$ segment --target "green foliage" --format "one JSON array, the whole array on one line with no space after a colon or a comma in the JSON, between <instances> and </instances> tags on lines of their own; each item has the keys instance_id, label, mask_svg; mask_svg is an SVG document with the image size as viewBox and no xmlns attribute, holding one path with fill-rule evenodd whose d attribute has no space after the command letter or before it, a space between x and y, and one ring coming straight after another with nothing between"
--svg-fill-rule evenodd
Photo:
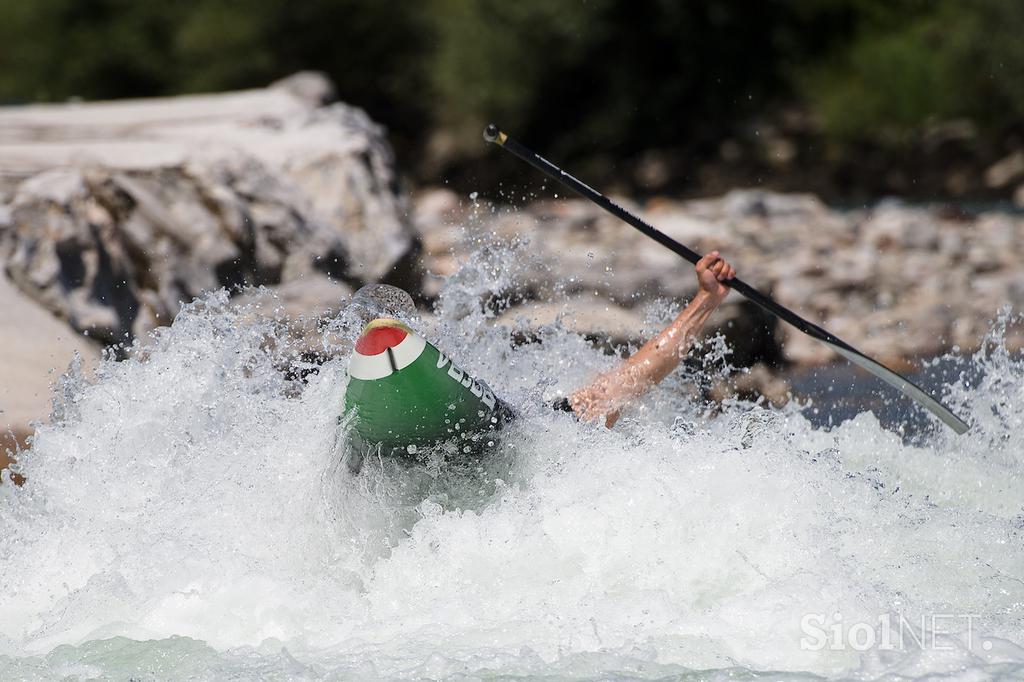
<instances>
[{"instance_id":1,"label":"green foliage","mask_svg":"<svg viewBox=\"0 0 1024 682\"><path fill-rule=\"evenodd\" d=\"M838 63L833 62L815 69L808 80L808 96L822 115L832 133L842 138L856 138L866 131L894 138L930 119L954 116L964 113L964 100L941 35L928 20L899 32L860 38L844 53Z\"/></svg>"},{"instance_id":2,"label":"green foliage","mask_svg":"<svg viewBox=\"0 0 1024 682\"><path fill-rule=\"evenodd\" d=\"M75 95L95 97L116 97L145 92L164 93L172 86L175 74L169 72L168 36L164 28L172 15L166 8L124 0L39 0L32 2L5 0L0 3L0 100L20 101L63 99Z\"/></svg>"},{"instance_id":3,"label":"green foliage","mask_svg":"<svg viewBox=\"0 0 1024 682\"><path fill-rule=\"evenodd\" d=\"M607 29L603 16L609 0L598 0L587 3L531 2L435 0L433 12L437 46L432 62L431 76L436 93L447 106L441 114L445 122L479 128L485 119L495 118L509 125L522 125L530 119L538 98L532 94L544 89L550 75L571 72L582 65L589 50Z\"/></svg>"},{"instance_id":4,"label":"green foliage","mask_svg":"<svg viewBox=\"0 0 1024 682\"><path fill-rule=\"evenodd\" d=\"M475 142L481 122L492 118L563 158L596 146L618 154L655 146L679 146L682 141L710 141L761 104L782 83L777 65L782 53L788 9L777 3L751 3L738 0L708 0L703 2L602 0L580 2L436 0L433 14L438 38L432 77L444 120L472 133Z\"/></svg>"},{"instance_id":5,"label":"green foliage","mask_svg":"<svg viewBox=\"0 0 1024 682\"><path fill-rule=\"evenodd\" d=\"M898 141L928 122L964 116L995 129L1024 120L1024 4L1017 0L978 0L968 3L950 1L929 3L898 2L862 15L856 36L828 61L803 71L800 76L804 95L823 118L829 132L841 140L878 139Z\"/></svg>"},{"instance_id":6,"label":"green foliage","mask_svg":"<svg viewBox=\"0 0 1024 682\"><path fill-rule=\"evenodd\" d=\"M1024 8L1022 0L799 0L772 3L743 0L410 0L390 2L363 0L0 0L0 102L146 96L260 86L300 69L322 69L336 82L341 99L361 105L391 128L401 146L422 144L438 126L462 149L479 149L479 127L491 118L566 160L597 147L618 157L656 146L710 150L751 116L797 98L809 103L837 139L897 138L932 120L964 116L995 129L1024 120Z\"/></svg>"},{"instance_id":7,"label":"green foliage","mask_svg":"<svg viewBox=\"0 0 1024 682\"><path fill-rule=\"evenodd\" d=\"M426 51L425 4L409 2L397 12L391 4L352 0L173 0L165 3L140 0L0 0L0 101L11 102L149 96L261 86L302 69L326 70L338 85L340 97L382 114L386 121L397 125L400 133L414 134L412 127L427 111L425 55Z\"/></svg>"},{"instance_id":8,"label":"green foliage","mask_svg":"<svg viewBox=\"0 0 1024 682\"><path fill-rule=\"evenodd\" d=\"M971 92L977 99L972 111L980 120L996 125L1003 125L1011 121L1021 122L1024 118L1024 4L1018 0L977 0L976 4L960 8L959 14L950 9L950 27L963 26L953 33L960 79L972 85Z\"/></svg>"},{"instance_id":9,"label":"green foliage","mask_svg":"<svg viewBox=\"0 0 1024 682\"><path fill-rule=\"evenodd\" d=\"M172 32L172 48L177 58L182 91L204 91L260 85L267 79L278 75L275 65L277 56L269 40L280 3L264 2L264 12L241 12L243 3L211 2L199 3L176 23Z\"/></svg>"}]
</instances>

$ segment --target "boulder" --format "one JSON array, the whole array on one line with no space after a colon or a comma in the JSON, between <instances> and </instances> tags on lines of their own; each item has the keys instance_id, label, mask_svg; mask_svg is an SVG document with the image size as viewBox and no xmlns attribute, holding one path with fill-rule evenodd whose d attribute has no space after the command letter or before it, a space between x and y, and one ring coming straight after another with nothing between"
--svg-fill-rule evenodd
<instances>
[{"instance_id":1,"label":"boulder","mask_svg":"<svg viewBox=\"0 0 1024 682\"><path fill-rule=\"evenodd\" d=\"M788 403L791 397L791 387L786 379L773 372L771 368L762 363L757 363L745 371L739 372L728 378L716 381L711 387L709 393L711 398L718 402L722 402L732 399L739 399L755 401L762 397L773 406L780 407Z\"/></svg>"},{"instance_id":2,"label":"boulder","mask_svg":"<svg viewBox=\"0 0 1024 682\"><path fill-rule=\"evenodd\" d=\"M992 165L985 171L984 178L986 186L993 189L998 189L1006 187L1013 181L1024 177L1024 151L1017 150Z\"/></svg>"},{"instance_id":3,"label":"boulder","mask_svg":"<svg viewBox=\"0 0 1024 682\"><path fill-rule=\"evenodd\" d=\"M383 130L360 110L343 104L323 105L333 90L329 82L317 74L302 74L262 90L153 100L0 108L0 177L6 178L0 224L0 257L11 280L21 291L79 331L107 343L123 342L173 318L182 303L213 287L287 283L317 273L355 283L388 279L405 283L419 280L414 267L415 240Z\"/></svg>"},{"instance_id":4,"label":"boulder","mask_svg":"<svg viewBox=\"0 0 1024 682\"><path fill-rule=\"evenodd\" d=\"M244 313L243 319L270 319L282 325L287 334L286 339L290 349L300 355L313 359L330 355L323 347L325 341L321 323L336 316L351 298L353 291L348 285L318 273L312 273L279 285L247 289L232 299L231 305ZM351 340L340 339L339 348ZM268 342L279 343L282 339L278 338Z\"/></svg>"},{"instance_id":5,"label":"boulder","mask_svg":"<svg viewBox=\"0 0 1024 682\"><path fill-rule=\"evenodd\" d=\"M559 301L541 302L528 302L510 309L498 316L496 322L508 326L522 335L536 335L544 327L558 325L573 332L597 339L611 346L619 346L636 343L657 330L639 312L618 306L599 296L583 294Z\"/></svg>"},{"instance_id":6,"label":"boulder","mask_svg":"<svg viewBox=\"0 0 1024 682\"><path fill-rule=\"evenodd\" d=\"M894 201L885 201L878 205L859 229L861 240L879 251L906 249L934 249L938 243L938 222L934 214L924 209L908 207Z\"/></svg>"}]
</instances>

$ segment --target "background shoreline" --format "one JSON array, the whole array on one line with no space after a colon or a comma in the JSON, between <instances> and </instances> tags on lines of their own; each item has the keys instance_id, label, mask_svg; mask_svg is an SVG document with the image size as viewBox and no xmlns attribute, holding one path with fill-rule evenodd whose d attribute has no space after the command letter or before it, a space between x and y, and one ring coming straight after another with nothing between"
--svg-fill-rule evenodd
<instances>
[{"instance_id":1,"label":"background shoreline","mask_svg":"<svg viewBox=\"0 0 1024 682\"><path fill-rule=\"evenodd\" d=\"M60 373L75 351L92 363L103 346L123 355L123 345L172 320L183 303L218 287L266 286L276 302L265 309L307 342L309 359L321 361L313 321L335 314L358 286L379 280L405 287L428 309L445 278L512 260L504 283L478 294L481 309L525 340L554 322L612 348L638 343L658 330L672 310L695 293L690 267L590 204L560 195L528 170L521 175L522 190L500 186L463 195L442 186L406 190L384 130L359 109L331 101L333 85L318 74L303 73L261 90L149 100L0 108L0 255L9 299L18 301L16 325L6 330L27 351L49 349L31 360L7 357L10 373L30 365ZM836 207L809 193L782 194L754 188L686 201L665 193L639 202L623 195L614 198L674 238L699 251L720 250L752 285L898 371L914 370L922 359L977 350L1002 306L1024 301L1024 211L1004 203L908 203L895 199ZM708 391L713 399L761 394L782 403L795 369L828 365L836 359L827 348L771 319L737 296L731 296L708 324L708 335L722 334L734 352L729 362L750 372ZM14 416L4 404L5 428L27 433L29 420L47 415L50 395L36 386L33 407ZM1005 337L1011 351L1024 347L1024 328L1014 323ZM19 381L9 381L4 402L18 401ZM254 297L248 293L236 298L240 306Z\"/></svg>"}]
</instances>

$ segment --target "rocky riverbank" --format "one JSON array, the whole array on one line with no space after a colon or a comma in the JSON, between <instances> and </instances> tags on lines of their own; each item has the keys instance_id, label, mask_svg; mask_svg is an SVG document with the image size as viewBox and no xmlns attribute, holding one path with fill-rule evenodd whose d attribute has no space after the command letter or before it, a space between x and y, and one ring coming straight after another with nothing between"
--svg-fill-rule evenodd
<instances>
[{"instance_id":1,"label":"rocky riverbank","mask_svg":"<svg viewBox=\"0 0 1024 682\"><path fill-rule=\"evenodd\" d=\"M1024 303L1024 214L997 210L970 214L945 206L913 206L890 200L854 210L833 210L812 195L736 190L721 197L687 202L659 199L639 207L622 196L615 200L680 242L702 252L717 249L736 264L743 279L870 354L898 367L956 349L966 353L976 349L1002 306ZM608 327L642 330L644 307L660 298L686 299L696 291L688 264L586 201L572 199L537 201L513 209L435 189L417 195L413 223L423 242L423 266L440 278L452 274L483 241L527 239L531 265L524 274L525 298L558 290L561 306L580 313L573 318L580 330L595 333ZM797 366L820 365L837 359L829 349L791 328L757 316L739 296L733 296L711 324L729 336L743 365L775 357ZM533 311L540 321L549 318L549 303L526 301L522 311ZM768 328L758 335L739 322L752 314ZM1008 341L1015 349L1024 346L1024 334L1015 329Z\"/></svg>"},{"instance_id":2,"label":"rocky riverbank","mask_svg":"<svg viewBox=\"0 0 1024 682\"><path fill-rule=\"evenodd\" d=\"M0 364L5 390L0 396L0 430L25 434L28 420L44 418L49 410L46 384L66 369L71 351L125 344L174 319L182 304L211 289L264 285L281 288L288 312L325 313L337 309L354 284L384 279L415 288L419 282L416 244L384 131L360 109L332 101L332 84L316 74L300 74L262 90L168 99L0 108L0 267L6 284L0 295L2 333L17 342L16 350L36 353L29 363L7 343ZM74 339L57 353L45 343L59 337ZM17 378L30 368L34 373L31 383Z\"/></svg>"},{"instance_id":3,"label":"rocky riverbank","mask_svg":"<svg viewBox=\"0 0 1024 682\"><path fill-rule=\"evenodd\" d=\"M29 419L46 417L49 385L75 353L94 362L102 346L118 347L173 319L183 303L211 289L266 285L276 298L262 313L292 320L297 334L309 334L309 320L336 312L355 287L374 280L404 285L428 308L445 278L503 248L514 260L499 304L485 291L478 301L524 340L554 321L611 347L637 343L658 328L670 310L695 292L692 270L672 254L584 201L563 198L504 204L501 195L460 196L442 188L402 192L385 132L357 108L331 101L331 84L314 74L302 74L262 90L162 100L1 108L0 113L0 301L5 354L0 359L0 430L25 436ZM674 238L700 251L717 249L736 264L744 279L857 347L897 367L951 350L975 350L1001 306L1024 303L1024 215L1011 210L970 213L939 206L917 206L888 201L850 210L831 209L813 195L737 190L720 197L686 202L661 197L637 206L624 197L616 199ZM711 332L722 332L733 349L732 363L754 369L729 389L783 400L787 390L780 371L831 362L832 352L733 296L711 321ZM1007 340L1015 349L1024 346L1024 331L1015 329Z\"/></svg>"}]
</instances>

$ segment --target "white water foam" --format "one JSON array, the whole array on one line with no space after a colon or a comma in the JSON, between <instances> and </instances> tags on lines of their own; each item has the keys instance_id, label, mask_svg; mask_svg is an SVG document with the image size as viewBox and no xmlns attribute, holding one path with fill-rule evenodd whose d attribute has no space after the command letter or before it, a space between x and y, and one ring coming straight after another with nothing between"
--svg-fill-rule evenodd
<instances>
[{"instance_id":1,"label":"white water foam","mask_svg":"<svg viewBox=\"0 0 1024 682\"><path fill-rule=\"evenodd\" d=\"M544 407L615 361L556 325L542 331L540 343L516 346L478 301L513 287L516 257L484 252L448 283L427 334L523 413L493 458L477 469L409 469L372 461L355 477L343 465L345 431L337 422L346 382L343 353L300 382L281 370L301 363L282 328L231 308L223 291L196 302L127 361L103 363L95 380L70 376L62 387L56 424L41 428L20 462L26 484L0 486L0 576L0 676L4 679L292 679L485 677L751 679L770 673L771 679L987 679L1024 677L1024 480L1024 362L1001 349L999 325L973 363L983 377L977 389L951 385L949 400L974 426L964 438L939 429L922 444L908 445L866 412L832 430L814 429L794 405L781 411L737 402L713 418L668 382L609 431ZM344 315L324 331L324 344L355 331ZM868 631L877 641L888 626L890 640L863 647Z\"/></svg>"}]
</instances>

